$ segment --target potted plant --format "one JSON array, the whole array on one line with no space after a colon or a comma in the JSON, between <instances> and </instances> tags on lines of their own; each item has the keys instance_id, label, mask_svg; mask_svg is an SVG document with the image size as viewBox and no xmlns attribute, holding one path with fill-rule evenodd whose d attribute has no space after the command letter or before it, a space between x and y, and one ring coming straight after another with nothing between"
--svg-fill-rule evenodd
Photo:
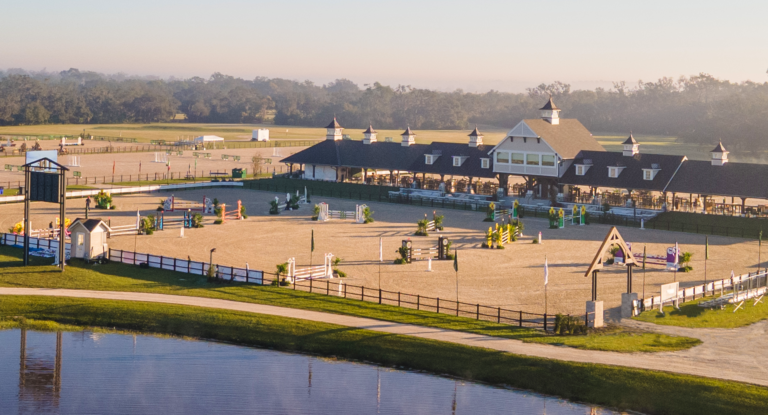
<instances>
[{"instance_id":1,"label":"potted plant","mask_svg":"<svg viewBox=\"0 0 768 415\"><path fill-rule=\"evenodd\" d=\"M679 263L680 267L677 271L684 272L689 272L693 270L692 266L690 266L690 262L692 258L693 253L689 252L682 252L679 257Z\"/></svg>"}]
</instances>

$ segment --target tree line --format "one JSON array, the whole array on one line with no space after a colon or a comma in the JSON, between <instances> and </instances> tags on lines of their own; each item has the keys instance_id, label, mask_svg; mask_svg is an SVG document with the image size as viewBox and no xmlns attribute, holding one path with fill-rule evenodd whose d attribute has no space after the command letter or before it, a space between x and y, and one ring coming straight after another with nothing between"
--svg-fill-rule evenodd
<instances>
[{"instance_id":1,"label":"tree line","mask_svg":"<svg viewBox=\"0 0 768 415\"><path fill-rule=\"evenodd\" d=\"M674 135L687 142L714 143L721 139L730 150L768 149L768 83L730 82L704 74L676 79L663 78L653 82L615 83L611 89L572 90L570 85L560 82L536 86L523 93L507 93L495 91L472 93L462 91L444 92L401 85L394 87L376 83L360 86L344 78L324 85L277 78L258 77L248 80L216 73L208 79L196 77L185 79L108 75L70 69L59 73L16 70L0 71L0 125L119 123L145 123L170 121L177 113L185 114L188 122L211 123L252 123L273 122L278 125L323 126L335 115L346 128L364 128L371 124L376 128L451 129L468 129L476 124L508 128L524 118L536 117L538 109L551 94L565 118L578 118L590 131Z\"/></svg>"}]
</instances>

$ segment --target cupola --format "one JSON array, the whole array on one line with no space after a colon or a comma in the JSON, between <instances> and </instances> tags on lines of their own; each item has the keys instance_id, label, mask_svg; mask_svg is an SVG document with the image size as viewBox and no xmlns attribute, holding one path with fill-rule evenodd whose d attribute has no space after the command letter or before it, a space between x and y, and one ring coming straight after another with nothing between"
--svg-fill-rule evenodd
<instances>
[{"instance_id":1,"label":"cupola","mask_svg":"<svg viewBox=\"0 0 768 415\"><path fill-rule=\"evenodd\" d=\"M410 129L410 127L407 127L405 131L401 134L402 138L402 146L409 146L413 144L415 144L415 135Z\"/></svg>"},{"instance_id":2,"label":"cupola","mask_svg":"<svg viewBox=\"0 0 768 415\"><path fill-rule=\"evenodd\" d=\"M728 155L729 151L726 150L722 144L722 142L718 142L720 143L711 151L712 156L711 161L712 166L721 166L725 165L728 161Z\"/></svg>"},{"instance_id":3,"label":"cupola","mask_svg":"<svg viewBox=\"0 0 768 415\"><path fill-rule=\"evenodd\" d=\"M483 137L484 137L479 131L477 127L475 127L475 128L469 135L470 140L469 141L469 147L475 147L482 146L483 144Z\"/></svg>"},{"instance_id":4,"label":"cupola","mask_svg":"<svg viewBox=\"0 0 768 415\"><path fill-rule=\"evenodd\" d=\"M548 101L540 110L540 118L548 122L553 125L559 125L559 113L561 110L557 108L552 99L551 94Z\"/></svg>"},{"instance_id":5,"label":"cupola","mask_svg":"<svg viewBox=\"0 0 768 415\"><path fill-rule=\"evenodd\" d=\"M336 117L334 117L332 122L326 127L326 140L342 140L343 136L342 135L343 126L342 128L338 122L337 123Z\"/></svg>"},{"instance_id":6,"label":"cupola","mask_svg":"<svg viewBox=\"0 0 768 415\"><path fill-rule=\"evenodd\" d=\"M369 125L368 129L363 132L364 136L363 143L366 144L370 144L376 142L377 142L377 134L375 130L373 129L371 125Z\"/></svg>"},{"instance_id":7,"label":"cupola","mask_svg":"<svg viewBox=\"0 0 768 415\"><path fill-rule=\"evenodd\" d=\"M637 141L636 141L633 136L631 132L629 136L623 143L623 156L633 156L639 153L639 145Z\"/></svg>"}]
</instances>

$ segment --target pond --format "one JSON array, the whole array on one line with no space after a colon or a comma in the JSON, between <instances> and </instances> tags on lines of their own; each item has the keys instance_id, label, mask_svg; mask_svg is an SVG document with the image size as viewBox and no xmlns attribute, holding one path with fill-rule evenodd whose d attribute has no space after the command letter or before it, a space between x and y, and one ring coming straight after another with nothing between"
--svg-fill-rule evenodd
<instances>
[{"instance_id":1,"label":"pond","mask_svg":"<svg viewBox=\"0 0 768 415\"><path fill-rule=\"evenodd\" d=\"M90 413L135 414L159 413L168 414L223 413L298 414L530 414L564 415L577 414L612 414L616 412L522 391L500 388L427 374L281 352L209 342L139 335L105 334L86 331L55 333L20 330L0 330L0 414L77 414Z\"/></svg>"}]
</instances>

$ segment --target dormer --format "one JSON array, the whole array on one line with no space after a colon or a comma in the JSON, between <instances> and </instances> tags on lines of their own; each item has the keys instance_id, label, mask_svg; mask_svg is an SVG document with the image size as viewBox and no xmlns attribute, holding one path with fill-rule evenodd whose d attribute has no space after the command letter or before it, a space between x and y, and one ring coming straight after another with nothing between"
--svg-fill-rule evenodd
<instances>
[{"instance_id":1,"label":"dormer","mask_svg":"<svg viewBox=\"0 0 768 415\"><path fill-rule=\"evenodd\" d=\"M475 147L482 146L483 144L483 137L484 137L479 131L477 127L469 134L470 139L469 142L469 147Z\"/></svg>"},{"instance_id":2,"label":"dormer","mask_svg":"<svg viewBox=\"0 0 768 415\"><path fill-rule=\"evenodd\" d=\"M591 159L584 159L578 163L574 163L575 169L575 174L578 176L584 176L593 164Z\"/></svg>"},{"instance_id":3,"label":"dormer","mask_svg":"<svg viewBox=\"0 0 768 415\"><path fill-rule=\"evenodd\" d=\"M728 155L729 151L726 150L721 141L711 152L712 156L711 163L714 166L721 166L725 165L728 161Z\"/></svg>"},{"instance_id":4,"label":"dormer","mask_svg":"<svg viewBox=\"0 0 768 415\"><path fill-rule=\"evenodd\" d=\"M480 158L481 164L481 168L485 169L489 169L490 167L490 158Z\"/></svg>"},{"instance_id":5,"label":"dormer","mask_svg":"<svg viewBox=\"0 0 768 415\"><path fill-rule=\"evenodd\" d=\"M621 173L626 167L624 166L620 166L616 165L618 166L609 166L608 169L608 177L611 178L618 178Z\"/></svg>"},{"instance_id":6,"label":"dormer","mask_svg":"<svg viewBox=\"0 0 768 415\"><path fill-rule=\"evenodd\" d=\"M452 156L452 166L457 167L458 167L462 166L465 161L470 157L466 156Z\"/></svg>"},{"instance_id":7,"label":"dormer","mask_svg":"<svg viewBox=\"0 0 768 415\"><path fill-rule=\"evenodd\" d=\"M332 122L326 127L326 140L331 140L335 141L342 140L343 136L342 133L343 127L340 126L335 117L334 117Z\"/></svg>"},{"instance_id":8,"label":"dormer","mask_svg":"<svg viewBox=\"0 0 768 415\"><path fill-rule=\"evenodd\" d=\"M377 142L377 134L375 130L373 129L371 125L369 125L368 129L363 132L364 136L363 143L367 145L372 143Z\"/></svg>"},{"instance_id":9,"label":"dormer","mask_svg":"<svg viewBox=\"0 0 768 415\"><path fill-rule=\"evenodd\" d=\"M548 122L553 125L559 125L559 112L561 111L553 102L551 94L548 101L540 110L540 118Z\"/></svg>"},{"instance_id":10,"label":"dormer","mask_svg":"<svg viewBox=\"0 0 768 415\"><path fill-rule=\"evenodd\" d=\"M425 154L425 164L430 165L434 164L441 154L441 152L436 151L431 154Z\"/></svg>"},{"instance_id":11,"label":"dormer","mask_svg":"<svg viewBox=\"0 0 768 415\"><path fill-rule=\"evenodd\" d=\"M402 140L402 146L409 146L413 144L415 144L415 133L413 133L410 129L410 127L406 127L408 128L401 134Z\"/></svg>"},{"instance_id":12,"label":"dormer","mask_svg":"<svg viewBox=\"0 0 768 415\"><path fill-rule=\"evenodd\" d=\"M653 163L650 168L643 168L643 179L649 181L654 180L655 177L657 173L661 170L659 164Z\"/></svg>"},{"instance_id":13,"label":"dormer","mask_svg":"<svg viewBox=\"0 0 768 415\"><path fill-rule=\"evenodd\" d=\"M631 132L629 136L623 143L623 156L633 156L639 153L639 145L637 141L636 141L633 136Z\"/></svg>"}]
</instances>

